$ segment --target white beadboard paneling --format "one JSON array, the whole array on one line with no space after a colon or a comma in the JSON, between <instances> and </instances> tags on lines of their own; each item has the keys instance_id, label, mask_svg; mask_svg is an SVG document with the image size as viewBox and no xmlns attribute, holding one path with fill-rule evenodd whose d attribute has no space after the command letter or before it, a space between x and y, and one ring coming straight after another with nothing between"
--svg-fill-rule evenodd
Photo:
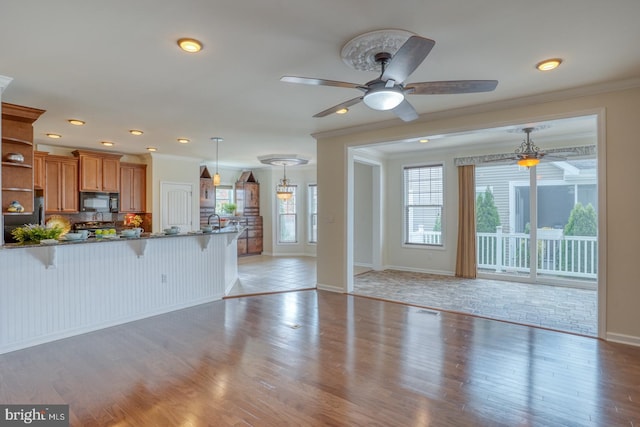
<instances>
[{"instance_id":1,"label":"white beadboard paneling","mask_svg":"<svg viewBox=\"0 0 640 427\"><path fill-rule=\"evenodd\" d=\"M226 283L237 281L236 241L224 234L204 236L200 235L157 238L148 239L143 256L139 256L141 242L136 240L69 244L52 247L0 248L0 354L37 344L223 298ZM47 268L49 253L52 249L56 253L56 264L54 268Z\"/></svg>"}]
</instances>

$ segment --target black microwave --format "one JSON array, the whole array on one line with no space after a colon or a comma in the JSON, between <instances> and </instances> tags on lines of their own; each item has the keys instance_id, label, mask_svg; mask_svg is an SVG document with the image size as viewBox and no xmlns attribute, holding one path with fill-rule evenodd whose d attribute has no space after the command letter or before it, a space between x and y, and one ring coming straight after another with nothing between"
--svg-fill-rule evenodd
<instances>
[{"instance_id":1,"label":"black microwave","mask_svg":"<svg viewBox=\"0 0 640 427\"><path fill-rule=\"evenodd\" d=\"M118 212L119 208L119 193L110 193L88 192L80 192L80 212Z\"/></svg>"}]
</instances>

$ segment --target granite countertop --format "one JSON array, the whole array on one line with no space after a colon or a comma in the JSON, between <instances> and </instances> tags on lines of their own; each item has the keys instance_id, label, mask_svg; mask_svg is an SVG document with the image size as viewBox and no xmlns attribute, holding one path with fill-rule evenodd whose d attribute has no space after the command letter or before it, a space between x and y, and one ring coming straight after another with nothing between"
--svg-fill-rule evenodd
<instances>
[{"instance_id":1,"label":"granite countertop","mask_svg":"<svg viewBox=\"0 0 640 427\"><path fill-rule=\"evenodd\" d=\"M86 244L99 244L107 242L129 241L164 238L191 237L192 236L209 236L220 235L239 234L244 231L245 227L225 227L225 228L211 232L196 231L173 234L167 234L162 232L158 233L142 233L140 237L125 237L121 235L115 235L111 237L104 237L98 238L92 237L85 239L67 241L63 240L57 240L49 243L41 242L33 242L11 243L0 246L3 249L12 249L34 247L61 246L65 245Z\"/></svg>"}]
</instances>

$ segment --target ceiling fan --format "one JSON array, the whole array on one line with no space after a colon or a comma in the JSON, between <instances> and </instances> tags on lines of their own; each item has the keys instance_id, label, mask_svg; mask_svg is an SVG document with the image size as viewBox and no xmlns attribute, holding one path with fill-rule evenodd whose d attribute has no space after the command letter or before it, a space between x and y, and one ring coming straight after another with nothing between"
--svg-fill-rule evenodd
<instances>
[{"instance_id":1,"label":"ceiling fan","mask_svg":"<svg viewBox=\"0 0 640 427\"><path fill-rule=\"evenodd\" d=\"M463 80L404 83L408 76L416 70L433 48L435 41L412 34L399 48L395 54L384 51L376 52L373 58L380 69L380 76L364 84L360 84L323 79L291 76L283 76L280 80L285 82L321 86L329 86L358 89L364 94L341 103L316 114L312 117L322 117L342 111L362 101L369 107L375 110L391 110L402 120L408 122L418 118L418 114L412 105L406 100L406 95L451 94L461 94L493 91L498 84L498 80Z\"/></svg>"},{"instance_id":2,"label":"ceiling fan","mask_svg":"<svg viewBox=\"0 0 640 427\"><path fill-rule=\"evenodd\" d=\"M527 135L520 146L515 149L513 157L511 159L516 161L519 166L523 166L529 168L536 165L544 158L547 160L558 161L566 160L567 158L553 155L549 155L545 152L539 149L530 138L530 134L536 128L530 127L526 127L521 130ZM499 160L505 160L504 158Z\"/></svg>"}]
</instances>

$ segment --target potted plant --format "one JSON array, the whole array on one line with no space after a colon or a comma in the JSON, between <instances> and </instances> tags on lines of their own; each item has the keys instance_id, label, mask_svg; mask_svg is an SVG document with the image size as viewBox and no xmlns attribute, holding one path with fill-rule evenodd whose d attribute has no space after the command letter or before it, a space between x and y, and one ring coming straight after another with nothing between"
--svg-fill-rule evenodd
<instances>
[{"instance_id":1,"label":"potted plant","mask_svg":"<svg viewBox=\"0 0 640 427\"><path fill-rule=\"evenodd\" d=\"M36 243L48 239L57 239L62 234L63 230L62 228L57 226L49 227L33 224L28 224L17 228L12 231L12 235L17 241L22 243L27 242L27 243L34 242Z\"/></svg>"},{"instance_id":2,"label":"potted plant","mask_svg":"<svg viewBox=\"0 0 640 427\"><path fill-rule=\"evenodd\" d=\"M223 203L221 206L222 211L227 214L232 215L234 214L237 206L233 203Z\"/></svg>"}]
</instances>

